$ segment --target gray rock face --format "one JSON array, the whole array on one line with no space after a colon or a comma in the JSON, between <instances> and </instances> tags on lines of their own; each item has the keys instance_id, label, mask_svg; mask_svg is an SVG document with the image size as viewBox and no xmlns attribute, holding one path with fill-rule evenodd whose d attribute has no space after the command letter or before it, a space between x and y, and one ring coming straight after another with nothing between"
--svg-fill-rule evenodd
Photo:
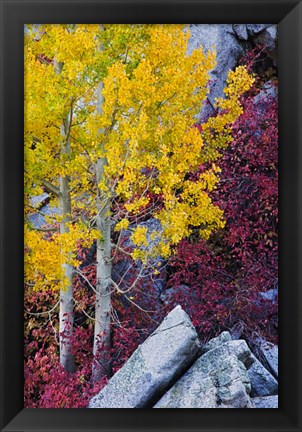
<instances>
[{"instance_id":1,"label":"gray rock face","mask_svg":"<svg viewBox=\"0 0 302 432\"><path fill-rule=\"evenodd\" d=\"M278 293L278 287L271 289L265 292L260 292L259 294L262 299L272 302L274 305L277 301Z\"/></svg>"},{"instance_id":2,"label":"gray rock face","mask_svg":"<svg viewBox=\"0 0 302 432\"><path fill-rule=\"evenodd\" d=\"M166 305L170 305L170 307L176 306L177 304L181 304L184 308L188 300L190 301L199 302L198 292L196 291L186 285L182 284L166 289L164 289L160 296L161 301Z\"/></svg>"},{"instance_id":3,"label":"gray rock face","mask_svg":"<svg viewBox=\"0 0 302 432\"><path fill-rule=\"evenodd\" d=\"M278 346L271 343L261 338L257 338L254 344L256 347L256 354L267 368L270 370L275 377L278 377Z\"/></svg>"},{"instance_id":4,"label":"gray rock face","mask_svg":"<svg viewBox=\"0 0 302 432\"><path fill-rule=\"evenodd\" d=\"M243 40L244 41L248 40L249 35L248 34L247 28L245 24L235 24L233 25L232 26L234 31L239 40Z\"/></svg>"},{"instance_id":5,"label":"gray rock face","mask_svg":"<svg viewBox=\"0 0 302 432\"><path fill-rule=\"evenodd\" d=\"M31 198L31 202L32 206L36 208L38 212L30 214L28 217L28 221L31 223L34 228L38 228L47 227L49 223L46 218L47 216L54 217L61 214L59 207L53 207L50 203L50 197L48 193L44 193L40 195Z\"/></svg>"},{"instance_id":6,"label":"gray rock face","mask_svg":"<svg viewBox=\"0 0 302 432\"><path fill-rule=\"evenodd\" d=\"M31 203L34 207L38 208L43 205L44 202L50 198L49 194L47 193L42 193L41 195L35 196L31 198Z\"/></svg>"},{"instance_id":7,"label":"gray rock face","mask_svg":"<svg viewBox=\"0 0 302 432\"><path fill-rule=\"evenodd\" d=\"M206 344L202 347L202 353L206 353L206 352L216 348L223 344L232 340L231 334L227 331L223 331L218 337L212 339Z\"/></svg>"},{"instance_id":8,"label":"gray rock face","mask_svg":"<svg viewBox=\"0 0 302 432\"><path fill-rule=\"evenodd\" d=\"M237 322L230 330L230 332L232 339L239 339L241 336L243 332L244 328L244 324L241 322Z\"/></svg>"},{"instance_id":9,"label":"gray rock face","mask_svg":"<svg viewBox=\"0 0 302 432\"><path fill-rule=\"evenodd\" d=\"M277 27L275 26L270 26L263 31L258 34L256 40L256 42L260 43L266 47L266 49L268 49L272 50L276 48L277 32Z\"/></svg>"},{"instance_id":10,"label":"gray rock face","mask_svg":"<svg viewBox=\"0 0 302 432\"><path fill-rule=\"evenodd\" d=\"M278 33L277 29L277 25L271 25L270 27L266 28L266 34L267 32L276 43L277 40Z\"/></svg>"},{"instance_id":11,"label":"gray rock face","mask_svg":"<svg viewBox=\"0 0 302 432\"><path fill-rule=\"evenodd\" d=\"M211 361L215 363L216 359L219 358L227 357L231 355L235 355L244 365L248 369L253 363L253 355L250 350L247 344L244 340L232 340L222 344L213 349L212 349L202 356L202 358L206 356L207 361L210 363Z\"/></svg>"},{"instance_id":12,"label":"gray rock face","mask_svg":"<svg viewBox=\"0 0 302 432\"><path fill-rule=\"evenodd\" d=\"M153 334L141 345L137 349L124 366L112 377L108 383L89 403L89 408L142 408L147 406L155 399L165 392L167 389L196 358L201 347L195 329L186 313L178 306L171 311Z\"/></svg>"},{"instance_id":13,"label":"gray rock face","mask_svg":"<svg viewBox=\"0 0 302 432\"><path fill-rule=\"evenodd\" d=\"M138 226L147 228L147 230L146 237L148 242L148 246L145 248L148 250L152 249L152 247L158 243L158 238L151 238L152 234L156 232L160 233L162 232L162 228L159 220L158 220L154 218L150 218L149 220L141 222L136 225L131 225L130 227L131 229L124 230L122 233L122 244L126 247L131 247L129 248L135 247L130 238L132 233L132 229L136 228Z\"/></svg>"},{"instance_id":14,"label":"gray rock face","mask_svg":"<svg viewBox=\"0 0 302 432\"><path fill-rule=\"evenodd\" d=\"M251 399L254 406L254 408L278 408L278 396L276 395L274 396L260 397L256 397Z\"/></svg>"},{"instance_id":15,"label":"gray rock face","mask_svg":"<svg viewBox=\"0 0 302 432\"><path fill-rule=\"evenodd\" d=\"M215 48L217 53L216 58L217 63L210 75L209 91L208 98L201 110L201 120L204 121L215 112L214 106L216 98L224 97L223 91L229 70L236 67L240 58L247 49L252 48L258 43L265 45L265 52L273 62L277 66L277 26L269 24L192 24L189 27L191 34L189 41L188 49L189 53L193 50L202 46L206 52Z\"/></svg>"},{"instance_id":16,"label":"gray rock face","mask_svg":"<svg viewBox=\"0 0 302 432\"><path fill-rule=\"evenodd\" d=\"M160 400L155 406L155 408L188 408L192 407L201 408L222 408L227 407L248 408L252 407L250 402L249 395L253 397L265 397L278 394L278 382L253 354L244 340L231 340L231 336L229 332L223 332L222 334L208 342L202 349L202 355L186 373Z\"/></svg>"},{"instance_id":17,"label":"gray rock face","mask_svg":"<svg viewBox=\"0 0 302 432\"><path fill-rule=\"evenodd\" d=\"M134 353L127 362L111 379L107 385L89 402L89 408L137 408L150 407L155 403L154 408L278 408L278 382L260 361L254 355L244 340L233 340L230 332L223 332L218 337L214 338L202 347L190 319L180 306L176 306L167 316L158 328ZM270 352L274 346L266 343L266 351Z\"/></svg>"},{"instance_id":18,"label":"gray rock face","mask_svg":"<svg viewBox=\"0 0 302 432\"><path fill-rule=\"evenodd\" d=\"M277 51L277 25L272 25L265 28L264 31L259 32L255 38L255 43L260 44L264 46L264 51L272 61L275 66L277 65L278 54Z\"/></svg>"},{"instance_id":19,"label":"gray rock face","mask_svg":"<svg viewBox=\"0 0 302 432\"><path fill-rule=\"evenodd\" d=\"M253 363L248 369L248 374L250 379L251 385L251 397L262 396L267 396L274 395L278 394L278 383L276 380L254 355L252 355Z\"/></svg>"},{"instance_id":20,"label":"gray rock face","mask_svg":"<svg viewBox=\"0 0 302 432\"><path fill-rule=\"evenodd\" d=\"M33 227L36 228L40 228L47 227L49 226L49 222L47 220L47 216L53 218L56 216L61 214L61 211L59 207L53 207L49 204L48 204L44 206L39 211L39 213L35 213L31 214L28 218L29 222L32 223Z\"/></svg>"},{"instance_id":21,"label":"gray rock face","mask_svg":"<svg viewBox=\"0 0 302 432\"><path fill-rule=\"evenodd\" d=\"M192 24L190 27L191 36L189 40L189 52L202 46L206 52L215 48L217 54L216 59L217 63L210 76L210 91L208 97L209 104L202 108L202 118L206 118L214 113L215 98L223 96L223 91L229 70L235 67L239 58L244 52L243 48L237 38L231 24Z\"/></svg>"},{"instance_id":22,"label":"gray rock face","mask_svg":"<svg viewBox=\"0 0 302 432\"><path fill-rule=\"evenodd\" d=\"M247 345L243 341L233 341L219 345L208 351L197 360L194 364L177 382L159 401L154 408L253 408L249 396L251 388L248 375L245 367L240 359L246 360Z\"/></svg>"},{"instance_id":23,"label":"gray rock face","mask_svg":"<svg viewBox=\"0 0 302 432\"><path fill-rule=\"evenodd\" d=\"M275 376L278 377L278 346L274 345L272 348L268 349L263 348L263 355L264 355L269 366Z\"/></svg>"},{"instance_id":24,"label":"gray rock face","mask_svg":"<svg viewBox=\"0 0 302 432\"><path fill-rule=\"evenodd\" d=\"M246 24L246 28L249 35L252 36L258 35L258 34L262 32L268 28L272 26L272 24Z\"/></svg>"}]
</instances>

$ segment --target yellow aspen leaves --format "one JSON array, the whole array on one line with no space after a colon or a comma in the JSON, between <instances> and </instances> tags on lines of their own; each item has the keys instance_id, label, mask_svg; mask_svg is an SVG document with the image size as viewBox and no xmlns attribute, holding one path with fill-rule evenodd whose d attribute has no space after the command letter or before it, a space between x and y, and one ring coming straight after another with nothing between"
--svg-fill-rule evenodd
<instances>
[{"instance_id":1,"label":"yellow aspen leaves","mask_svg":"<svg viewBox=\"0 0 302 432\"><path fill-rule=\"evenodd\" d=\"M99 231L92 229L88 229L82 224L68 226L70 231L63 234L55 233L50 236L42 232L26 228L24 238L26 247L25 260L25 279L35 284L34 290L40 290L51 289L56 291L63 287L67 286L68 281L65 275L63 264L69 264L75 267L79 265L80 263L76 256L76 251L79 244L83 247L90 247L95 239L99 237Z\"/></svg>"},{"instance_id":2,"label":"yellow aspen leaves","mask_svg":"<svg viewBox=\"0 0 302 432\"><path fill-rule=\"evenodd\" d=\"M116 231L125 230L127 229L129 225L129 221L125 218L124 218L118 222L115 226L114 230Z\"/></svg>"},{"instance_id":3,"label":"yellow aspen leaves","mask_svg":"<svg viewBox=\"0 0 302 432\"><path fill-rule=\"evenodd\" d=\"M147 237L146 238L147 232L147 227L143 226L140 226L136 227L133 233L130 238L133 243L138 246L148 246Z\"/></svg>"},{"instance_id":4,"label":"yellow aspen leaves","mask_svg":"<svg viewBox=\"0 0 302 432\"><path fill-rule=\"evenodd\" d=\"M24 132L25 158L25 194L30 199L46 180L58 189L60 176L68 176L73 212L69 232L61 236L56 233L45 238L45 234L27 230L25 241L28 252L26 256L26 279L35 281L37 289L45 286L45 280L54 290L63 274L60 265L60 255L76 266L75 250L79 241L87 247L103 234L95 230L93 223L98 214L95 204L95 195L101 192L104 206L109 202L112 208L116 231L132 229L131 239L136 247L132 255L136 259L144 259L148 243L146 227L140 226L133 228L132 220L142 213L156 218L161 222L162 232L158 233L153 252L168 257L181 239L189 235L193 229L199 229L202 238L208 238L212 231L224 227L223 212L211 202L209 194L217 185L220 171L214 164L222 150L231 140L231 125L242 112L240 96L252 86L253 79L243 66L229 73L224 98L217 100L218 115L209 119L199 131L195 126L202 105L207 95L209 75L215 64L215 51L204 52L201 47L188 54L189 31L182 25L55 25L32 26L25 38L25 128ZM62 124L65 125L65 137L70 147L70 153L62 155ZM96 182L96 163L101 157L104 161L103 177ZM208 167L198 178L190 179L189 173L195 172L202 163ZM97 110L97 91L102 88L102 110ZM56 65L60 65L61 73L57 74Z\"/></svg>"}]
</instances>

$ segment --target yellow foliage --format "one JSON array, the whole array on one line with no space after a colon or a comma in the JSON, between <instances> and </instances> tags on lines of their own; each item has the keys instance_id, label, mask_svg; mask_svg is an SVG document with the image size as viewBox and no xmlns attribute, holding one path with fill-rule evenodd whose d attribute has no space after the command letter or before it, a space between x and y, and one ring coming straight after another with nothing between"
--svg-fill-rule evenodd
<instances>
[{"instance_id":1,"label":"yellow foliage","mask_svg":"<svg viewBox=\"0 0 302 432\"><path fill-rule=\"evenodd\" d=\"M124 218L119 222L117 223L114 229L115 231L119 231L123 229L125 230L127 229L129 225L129 221L125 218Z\"/></svg>"},{"instance_id":2,"label":"yellow foliage","mask_svg":"<svg viewBox=\"0 0 302 432\"><path fill-rule=\"evenodd\" d=\"M77 225L70 225L69 231L63 234L55 233L51 237L47 236L42 232L26 228L24 237L25 243L24 266L25 276L25 280L35 284L34 289L36 290L51 289L56 291L67 286L68 281L65 275L64 265L69 264L75 267L81 263L76 259L76 250L79 243L84 247L90 247L94 240L100 234L95 230L88 229L83 225L79 224Z\"/></svg>"},{"instance_id":3,"label":"yellow foliage","mask_svg":"<svg viewBox=\"0 0 302 432\"><path fill-rule=\"evenodd\" d=\"M35 284L34 290L38 290L49 289L58 290L61 288L61 284L66 284L64 270L62 266L61 255L61 249L58 235L53 235L52 240L46 240L41 232L30 230L25 231L25 238L26 250L24 256L25 263L24 261L25 280Z\"/></svg>"},{"instance_id":4,"label":"yellow foliage","mask_svg":"<svg viewBox=\"0 0 302 432\"><path fill-rule=\"evenodd\" d=\"M139 226L137 227L136 227L132 235L131 234L131 239L134 244L138 246L148 246L148 243L146 235L147 235L147 227L143 226Z\"/></svg>"},{"instance_id":5,"label":"yellow foliage","mask_svg":"<svg viewBox=\"0 0 302 432\"><path fill-rule=\"evenodd\" d=\"M135 200L130 203L126 203L125 206L126 210L134 214L138 213L140 209L141 208L147 205L149 202L150 201L148 197L141 196L139 199Z\"/></svg>"},{"instance_id":6,"label":"yellow foliage","mask_svg":"<svg viewBox=\"0 0 302 432\"><path fill-rule=\"evenodd\" d=\"M187 172L196 170L201 163L214 162L231 139L231 125L242 112L240 97L253 84L253 79L243 66L229 73L224 99L217 100L217 106L221 113L203 124L201 134L194 126L202 104L206 97L209 74L215 65L215 51L206 53L200 48L188 54L187 45L190 34L182 25L106 25L102 27L98 25L43 25L32 28L25 38L25 189L27 198L34 195L34 190L47 180L58 186L61 175L69 176L73 210L87 213L91 219L96 218L95 193L100 193L103 199L122 203L129 214L138 215L149 203L148 191L159 196L162 205L151 209L152 213L161 223L163 231L160 240L155 241L154 252L167 258L181 239L189 235L194 227L200 228L201 237L208 238L212 231L224 227L223 212L210 200L209 193L215 188L218 181L219 170L214 164L196 181L187 180ZM35 281L37 290L47 285L57 290L59 280L63 281L62 262L77 265L74 251L79 240L86 246L103 234L74 222L67 234L53 234L50 239L45 239L42 234L30 230L26 232L26 279ZM147 244L147 228L138 226L130 237L136 247L132 255L134 259L144 259ZM62 154L62 137L60 128L67 116L69 121L70 155ZM117 217L116 231L129 228L129 215L123 212ZM97 184L95 178L95 165L100 158L106 160L103 177ZM98 89L101 84L103 101L101 110L96 111ZM58 63L63 69L57 74Z\"/></svg>"}]
</instances>

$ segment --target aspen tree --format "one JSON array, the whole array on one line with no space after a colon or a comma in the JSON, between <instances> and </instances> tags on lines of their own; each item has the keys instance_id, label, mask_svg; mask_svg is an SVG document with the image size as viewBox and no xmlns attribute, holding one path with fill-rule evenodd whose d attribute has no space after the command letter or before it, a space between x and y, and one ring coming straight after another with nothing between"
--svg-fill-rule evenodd
<instances>
[{"instance_id":1,"label":"aspen tree","mask_svg":"<svg viewBox=\"0 0 302 432\"><path fill-rule=\"evenodd\" d=\"M25 188L26 205L30 204L30 195L35 195L42 187L55 196L60 210L60 215L57 219L58 233L53 235L51 241L44 232L34 232L30 226L26 226L25 243L29 249L25 257L25 271L27 279L34 280L36 289L51 288L60 290L59 324L60 342L60 363L69 372L75 372L75 365L71 345L74 316L73 293L73 281L74 267L79 264L75 258L76 242L82 238L88 244L92 243L91 231L82 224L80 220L72 221L72 202L71 191L75 184L71 185L70 178L74 178L74 172L80 174L79 167L80 150L71 145L71 131L74 126L74 115L80 116L80 110L75 107L87 86L85 75L84 51L87 45L83 44L83 32L71 27L51 26L43 26L34 30L33 34L28 34L25 46ZM77 49L84 63L72 64L75 69L70 68L69 54L66 58L65 50L69 48L67 42ZM81 175L77 180L78 185L81 180ZM66 34L69 41L63 39Z\"/></svg>"},{"instance_id":2,"label":"aspen tree","mask_svg":"<svg viewBox=\"0 0 302 432\"><path fill-rule=\"evenodd\" d=\"M105 351L110 345L111 296L113 292L127 294L139 280L140 276L125 290L112 278L112 261L117 251L126 252L129 259L152 271L152 261L156 256L169 257L179 242L198 228L200 237L207 239L212 232L224 226L223 211L212 203L209 193L216 187L219 180L219 170L214 163L231 139L231 125L242 112L240 97L251 86L253 79L242 66L230 72L224 98L216 102L220 114L203 124L201 132L194 126L202 105L206 98L209 73L215 64L215 53L196 49L189 56L187 49L189 34L182 25L85 25L63 26L47 25L40 28L40 39L36 43L32 38L26 42L26 109L25 136L27 160L26 197L32 195L34 185L59 187L59 180L64 175L69 177L69 191L73 209L69 232L54 234L51 241L45 239L54 252L55 244L61 244L61 255L78 271L75 253L77 240L90 244L94 238L97 242L97 277L95 322L93 379L97 380L105 373L109 366ZM37 234L28 231L28 278L36 279L36 288L41 289L41 274L54 287L57 280L64 279L58 267L54 270L42 265L37 258ZM60 126L71 108L67 101L73 101L73 114L69 126L70 155L62 153ZM146 226L134 222L142 216L158 219L161 229L149 235ZM126 231L135 246L131 252L124 251L120 241ZM54 58L65 66L59 76L49 66L49 60ZM201 164L205 170L196 177L192 175ZM32 145L34 139L37 144L33 150ZM118 234L117 243L112 242Z\"/></svg>"}]
</instances>

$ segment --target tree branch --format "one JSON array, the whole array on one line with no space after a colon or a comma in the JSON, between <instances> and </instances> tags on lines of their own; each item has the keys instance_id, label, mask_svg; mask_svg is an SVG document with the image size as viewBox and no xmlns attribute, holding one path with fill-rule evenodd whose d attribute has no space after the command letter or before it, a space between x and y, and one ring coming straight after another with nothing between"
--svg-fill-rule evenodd
<instances>
[{"instance_id":1,"label":"tree branch","mask_svg":"<svg viewBox=\"0 0 302 432\"><path fill-rule=\"evenodd\" d=\"M54 185L50 182L44 179L41 180L43 186L49 191L47 192L49 192L53 193L56 197L60 197L60 192L59 188Z\"/></svg>"},{"instance_id":2,"label":"tree branch","mask_svg":"<svg viewBox=\"0 0 302 432\"><path fill-rule=\"evenodd\" d=\"M47 311L42 312L38 313L35 313L27 311L26 309L24 310L27 314L37 316L48 314L49 314L55 310L59 304L59 300L54 306L53 308Z\"/></svg>"}]
</instances>

